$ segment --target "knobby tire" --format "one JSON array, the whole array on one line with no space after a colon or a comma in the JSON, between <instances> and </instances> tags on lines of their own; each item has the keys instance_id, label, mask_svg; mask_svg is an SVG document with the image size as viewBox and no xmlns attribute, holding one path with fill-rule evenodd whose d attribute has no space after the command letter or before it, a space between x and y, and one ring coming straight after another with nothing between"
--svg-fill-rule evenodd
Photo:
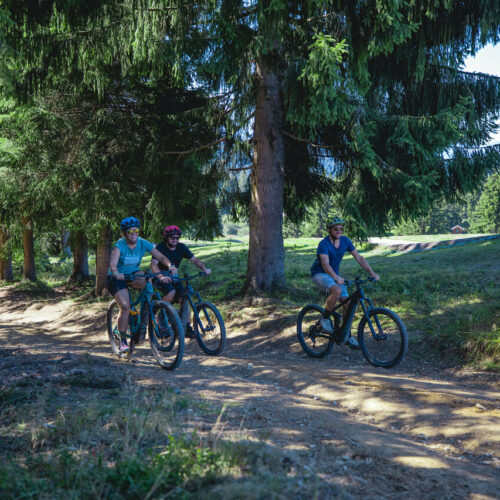
<instances>
[{"instance_id":1,"label":"knobby tire","mask_svg":"<svg viewBox=\"0 0 500 500\"><path fill-rule=\"evenodd\" d=\"M181 362L183 357L185 344L184 334L180 318L176 310L170 303L161 301L156 301L152 303L153 317L149 317L148 331L151 349L155 358L161 367L168 370L174 370Z\"/></svg>"},{"instance_id":2,"label":"knobby tire","mask_svg":"<svg viewBox=\"0 0 500 500\"><path fill-rule=\"evenodd\" d=\"M380 338L373 337L365 315L361 320L358 329L358 339L361 351L368 362L375 366L389 369L394 367L404 359L408 348L408 336L406 328L404 324L397 314L390 310L385 308L375 308L369 311L370 320L376 333ZM382 327L384 331L380 332L376 319Z\"/></svg>"},{"instance_id":3,"label":"knobby tire","mask_svg":"<svg viewBox=\"0 0 500 500\"><path fill-rule=\"evenodd\" d=\"M315 324L320 320L324 313L324 309L316 304L311 304L304 307L300 312L297 319L297 334L299 342L303 350L310 356L316 358L322 358L328 355L331 351L335 341L333 337L326 338L326 337L315 336L314 332L316 328Z\"/></svg>"},{"instance_id":4,"label":"knobby tire","mask_svg":"<svg viewBox=\"0 0 500 500\"><path fill-rule=\"evenodd\" d=\"M203 301L196 304L195 306L201 322L201 327L195 317L193 319L195 337L200 347L206 354L215 356L220 354L224 348L226 340L226 331L224 321L216 306L210 302Z\"/></svg>"}]
</instances>

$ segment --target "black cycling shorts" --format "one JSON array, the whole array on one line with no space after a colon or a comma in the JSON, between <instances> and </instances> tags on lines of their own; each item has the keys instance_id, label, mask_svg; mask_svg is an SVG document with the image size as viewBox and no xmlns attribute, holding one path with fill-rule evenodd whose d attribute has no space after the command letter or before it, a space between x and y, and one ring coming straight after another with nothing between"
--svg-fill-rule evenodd
<instances>
[{"instance_id":1,"label":"black cycling shorts","mask_svg":"<svg viewBox=\"0 0 500 500\"><path fill-rule=\"evenodd\" d=\"M161 291L163 295L167 295L170 292L175 289L176 293L175 298L177 299L185 295L185 288L181 281L174 284L170 283L166 283L161 281L156 277L153 282L154 287Z\"/></svg>"},{"instance_id":2,"label":"black cycling shorts","mask_svg":"<svg viewBox=\"0 0 500 500\"><path fill-rule=\"evenodd\" d=\"M118 280L116 277L112 276L108 276L107 279L107 287L113 297L121 290L128 289L127 281L125 280Z\"/></svg>"}]
</instances>

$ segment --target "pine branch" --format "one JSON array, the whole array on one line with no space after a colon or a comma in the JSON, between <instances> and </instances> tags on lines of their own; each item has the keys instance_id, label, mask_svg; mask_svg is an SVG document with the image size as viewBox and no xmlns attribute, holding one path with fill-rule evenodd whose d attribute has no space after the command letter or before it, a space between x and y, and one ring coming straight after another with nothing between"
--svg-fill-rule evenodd
<instances>
[{"instance_id":1,"label":"pine branch","mask_svg":"<svg viewBox=\"0 0 500 500\"><path fill-rule=\"evenodd\" d=\"M303 142L308 144L309 145L314 148L332 150L339 149L339 146L327 146L315 144L310 141L309 140L298 137L282 129L282 133L286 136L291 138L299 142Z\"/></svg>"},{"instance_id":2,"label":"pine branch","mask_svg":"<svg viewBox=\"0 0 500 500\"><path fill-rule=\"evenodd\" d=\"M231 171L235 172L240 171L249 170L253 168L253 165L251 165L249 166L237 168L230 168L229 171Z\"/></svg>"},{"instance_id":3,"label":"pine branch","mask_svg":"<svg viewBox=\"0 0 500 500\"><path fill-rule=\"evenodd\" d=\"M307 22L312 22L312 21L325 19L331 17L338 17L339 15L339 14L335 12L330 12L332 13L327 13L320 16L311 17L306 19Z\"/></svg>"},{"instance_id":4,"label":"pine branch","mask_svg":"<svg viewBox=\"0 0 500 500\"><path fill-rule=\"evenodd\" d=\"M118 24L122 23L127 16L125 16L120 19L116 21L114 21L107 25L94 28L96 29L77 31L74 32L70 31L62 31L50 33L44 33L30 34L27 38L34 39L54 37L69 35L69 37L62 41L69 41L74 40L77 36L81 35L85 35L104 31ZM15 29L22 35L24 33L22 29L16 27Z\"/></svg>"},{"instance_id":5,"label":"pine branch","mask_svg":"<svg viewBox=\"0 0 500 500\"><path fill-rule=\"evenodd\" d=\"M230 136L224 137L210 143L187 150L181 151L169 151L161 153L163 155L177 155L181 156L202 150L210 148L228 140L237 132L254 116L255 112L252 112L233 132Z\"/></svg>"},{"instance_id":6,"label":"pine branch","mask_svg":"<svg viewBox=\"0 0 500 500\"><path fill-rule=\"evenodd\" d=\"M182 7L163 7L161 8L150 8L138 9L134 9L135 11L150 12L158 12L167 11L180 10L181 8ZM182 8L198 7L200 6L195 4L190 4L188 5L183 5Z\"/></svg>"},{"instance_id":7,"label":"pine branch","mask_svg":"<svg viewBox=\"0 0 500 500\"><path fill-rule=\"evenodd\" d=\"M224 137L210 143L199 146L188 150L178 151L168 151L160 153L162 155L177 155L181 156L193 153L201 150L210 148L224 142L230 138L228 137Z\"/></svg>"}]
</instances>

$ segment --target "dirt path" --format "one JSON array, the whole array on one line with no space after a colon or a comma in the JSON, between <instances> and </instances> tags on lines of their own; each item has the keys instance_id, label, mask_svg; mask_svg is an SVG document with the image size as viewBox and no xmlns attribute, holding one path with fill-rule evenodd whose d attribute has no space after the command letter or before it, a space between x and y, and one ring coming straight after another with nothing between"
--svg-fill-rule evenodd
<instances>
[{"instance_id":1,"label":"dirt path","mask_svg":"<svg viewBox=\"0 0 500 500\"><path fill-rule=\"evenodd\" d=\"M479 235L463 237L461 236L449 239L423 242L410 241L396 238L378 238L374 237L367 239L370 243L384 247L388 247L391 251L408 252L426 250L464 244L471 243L500 238L500 235L495 234L493 235Z\"/></svg>"},{"instance_id":2,"label":"dirt path","mask_svg":"<svg viewBox=\"0 0 500 500\"><path fill-rule=\"evenodd\" d=\"M280 317L272 315L272 305L263 300L259 305L260 316L268 314L265 325L259 325L255 308L243 309L237 318L227 322L228 340L225 352L218 359L204 356L194 340L188 340L183 362L175 372L167 372L160 369L146 348L138 350L135 363L127 363L111 357L104 328L104 304L83 307L67 301L27 307L21 302L11 302L5 289L0 292L0 336L4 348L21 349L33 354L86 353L121 367L140 384L155 384L162 380L186 393L227 405L218 425L223 439L264 441L286 455L291 468L298 463L332 485L341 498L473 498L477 499L500 498L500 402L499 377L489 374L456 372L424 361L408 360L395 370L387 371L370 367L358 352L336 346L327 360L309 359L300 349L293 326L284 327ZM192 426L213 426L213 423L192 421Z\"/></svg>"}]
</instances>

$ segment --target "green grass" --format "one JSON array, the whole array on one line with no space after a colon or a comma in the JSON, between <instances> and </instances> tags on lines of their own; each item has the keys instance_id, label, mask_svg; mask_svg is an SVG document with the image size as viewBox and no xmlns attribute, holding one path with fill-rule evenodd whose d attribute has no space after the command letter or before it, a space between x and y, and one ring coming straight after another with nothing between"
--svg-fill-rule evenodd
<instances>
[{"instance_id":1,"label":"green grass","mask_svg":"<svg viewBox=\"0 0 500 500\"><path fill-rule=\"evenodd\" d=\"M123 377L123 372L106 368L106 375L95 365L83 362L88 376L79 384L74 377L61 375L55 382L37 381L28 376L0 389L0 491L2 498L66 499L71 498L129 499L142 498L249 498L256 487L264 499L295 494L306 495L308 478L288 477L275 453L262 443L223 442L215 428L215 422L223 409L179 394L167 387L142 387ZM213 423L215 431L200 433L188 423L193 416Z\"/></svg>"},{"instance_id":2,"label":"green grass","mask_svg":"<svg viewBox=\"0 0 500 500\"><path fill-rule=\"evenodd\" d=\"M375 304L393 309L403 318L411 334L410 355L440 353L456 359L476 363L483 367L500 371L500 354L499 313L500 293L499 286L500 238L460 246L407 253L388 253L370 245L359 245L359 249L382 279L370 292ZM211 242L187 242L192 251L212 269L212 275L193 282L194 287L226 313L234 314L234 302L241 294L245 279L248 249L248 241L222 239ZM318 238L285 239L285 266L286 288L274 291L269 295L276 300L276 309L287 318L292 318L304 303L323 301L323 297L310 280L309 271L317 248ZM349 279L364 273L350 255L342 263L341 274ZM33 293L49 296L52 289L44 284L21 283L18 287L34 288ZM179 270L181 275L199 270L184 260ZM149 269L150 258L144 258L142 269ZM434 235L437 239L443 235Z\"/></svg>"},{"instance_id":3,"label":"green grass","mask_svg":"<svg viewBox=\"0 0 500 500\"><path fill-rule=\"evenodd\" d=\"M409 352L433 351L470 362L474 362L490 369L498 369L500 364L500 335L499 331L500 275L500 239L459 246L418 252L381 254L379 249L367 246L363 254L381 277L381 281L368 290L375 304L393 309L403 318L411 334L412 346ZM244 286L248 244L217 241L191 245L192 251L212 268L213 274L207 278L199 281L198 288L208 298L224 309L224 301L236 298ZM289 314L306 303L323 301L323 297L310 281L309 270L315 255L318 239L314 238L285 239L285 263L286 289L273 291L271 296L282 301L281 309L284 315ZM351 256L346 256L341 267L341 273L346 279L365 274Z\"/></svg>"},{"instance_id":4,"label":"green grass","mask_svg":"<svg viewBox=\"0 0 500 500\"><path fill-rule=\"evenodd\" d=\"M242 435L234 442L221 440L219 433L195 428L193 417L215 427L223 411L221 407L180 394L165 385L143 387L124 375L125 369L106 364L90 354L73 363L84 371L75 373L54 361L37 359L31 365L21 360L23 370L9 381L9 370L0 376L0 497L5 498L65 499L70 498L281 498L328 497L328 487L316 476L294 464L293 473L283 465L289 458L265 445L266 429L261 435L262 442L247 442ZM375 304L392 308L404 319L410 333L410 357L452 356L457 362L467 361L486 369L500 371L499 286L500 239L421 252L385 254L370 246L359 247L382 280L367 290ZM216 303L228 319L236 317L245 276L248 244L222 240L213 242L190 242L190 249L213 270L213 275L193 283L204 297ZM316 238L286 239L286 288L273 291L259 327L269 330L292 324L299 309L306 303L323 301L324 297L312 284L309 273L318 242ZM26 294L40 300L52 295L54 289L43 283L24 282L18 285ZM349 278L364 274L351 256L346 256L341 268L342 275ZM197 271L190 263L183 263L180 273ZM10 366L17 354L0 351L0 357L8 356ZM270 320L271 313L278 313L283 320ZM44 377L34 372L41 369L46 370Z\"/></svg>"}]
</instances>

